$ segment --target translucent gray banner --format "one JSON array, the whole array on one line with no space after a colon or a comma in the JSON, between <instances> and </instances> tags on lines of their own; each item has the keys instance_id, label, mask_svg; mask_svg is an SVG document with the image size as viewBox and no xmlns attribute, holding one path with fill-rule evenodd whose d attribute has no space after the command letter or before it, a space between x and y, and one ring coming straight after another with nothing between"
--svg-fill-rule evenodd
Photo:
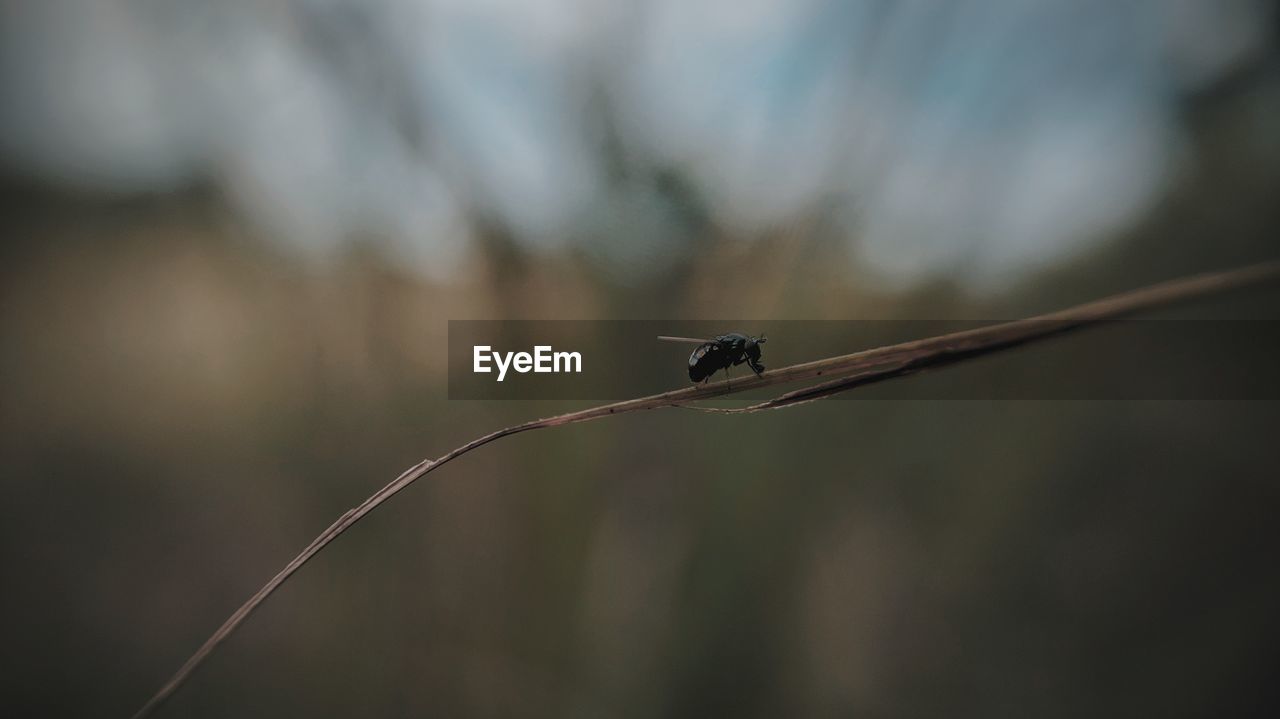
<instances>
[{"instance_id":1,"label":"translucent gray banner","mask_svg":"<svg viewBox=\"0 0 1280 719\"><path fill-rule=\"evenodd\" d=\"M689 359L699 344L658 340L659 335L708 340L731 332L766 339L759 347L764 370L896 343L994 324L990 322L906 320L816 321L508 321L450 320L448 354L449 398L457 400L621 400L690 386ZM1280 399L1280 323L1274 320L1119 320L1104 322L1029 345L839 395L847 399L1079 399L1262 400ZM781 385L734 396L749 399L776 395L792 387ZM752 376L746 362L729 368L729 378ZM721 368L712 379L724 379L727 373Z\"/></svg>"}]
</instances>

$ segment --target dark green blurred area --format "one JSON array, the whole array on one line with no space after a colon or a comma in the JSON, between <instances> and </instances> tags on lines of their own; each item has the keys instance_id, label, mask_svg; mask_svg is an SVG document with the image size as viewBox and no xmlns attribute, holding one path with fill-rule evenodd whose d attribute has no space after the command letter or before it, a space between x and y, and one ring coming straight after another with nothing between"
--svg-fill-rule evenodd
<instances>
[{"instance_id":1,"label":"dark green blurred area","mask_svg":"<svg viewBox=\"0 0 1280 719\"><path fill-rule=\"evenodd\" d=\"M1020 716L1264 714L1280 705L1272 674L1280 639L1280 578L1275 570L1279 407L1273 402L852 401L740 417L657 411L513 437L440 470L373 515L289 581L172 700L162 716ZM1 683L6 716L123 716L137 708L233 610L330 522L411 464L499 427L581 404L447 402L443 341L448 318L976 318L1024 316L1175 276L1275 258L1280 227L1280 153L1237 131L1277 97L1274 67L1188 100L1193 166L1143 222L1099 249L998 294L978 295L942 278L908 289L868 284L821 213L749 243L709 224L676 272L626 285L572 253L532 254L491 226L452 282L428 281L396 267L370 239L329 263L300 259L268 244L231 215L212 189L128 199L75 195L12 178L5 182L0 280L1 605L8 618ZM1278 318L1277 291L1263 289L1183 308L1170 316ZM744 276L758 289L745 297L721 289ZM1052 362L1052 344L1022 355L1026 363ZM1014 354L989 371L1016 371Z\"/></svg>"}]
</instances>

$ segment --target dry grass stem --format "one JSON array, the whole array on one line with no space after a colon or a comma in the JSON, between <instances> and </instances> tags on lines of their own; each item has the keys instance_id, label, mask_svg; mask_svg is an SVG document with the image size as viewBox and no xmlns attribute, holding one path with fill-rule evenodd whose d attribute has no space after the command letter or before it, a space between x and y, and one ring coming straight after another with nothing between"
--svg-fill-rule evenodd
<instances>
[{"instance_id":1,"label":"dry grass stem","mask_svg":"<svg viewBox=\"0 0 1280 719\"><path fill-rule=\"evenodd\" d=\"M364 501L343 514L242 605L205 642L134 716L146 717L156 710L269 596L322 549L386 501L428 473L458 457L498 439L521 432L578 423L641 410L686 406L692 402L785 383L822 379L820 383L787 393L762 403L739 409L701 409L718 412L749 412L786 407L830 396L856 387L943 366L1061 334L1093 324L1180 302L1244 287L1280 280L1280 262L1267 262L1230 271L1204 274L1155 285L1040 316L828 358L767 371L763 376L694 386L641 398L616 402L515 425L484 435L433 460L425 460L413 466Z\"/></svg>"}]
</instances>

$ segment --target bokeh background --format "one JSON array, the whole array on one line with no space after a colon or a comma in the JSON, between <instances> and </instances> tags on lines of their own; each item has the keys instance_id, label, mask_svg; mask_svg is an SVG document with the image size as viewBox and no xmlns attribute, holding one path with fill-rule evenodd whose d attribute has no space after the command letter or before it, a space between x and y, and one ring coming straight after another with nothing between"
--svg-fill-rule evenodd
<instances>
[{"instance_id":1,"label":"bokeh background","mask_svg":"<svg viewBox=\"0 0 1280 719\"><path fill-rule=\"evenodd\" d=\"M1274 3L1241 0L873 2L493 0L5 0L0 8L0 602L5 618L0 702L7 716L123 716L137 708L219 623L335 517L412 464L500 426L581 404L446 400L447 319L989 319L1022 316L1170 277L1275 257L1280 246L1280 16ZM875 401L832 402L747 417L654 412L511 438L434 473L346 535L277 593L165 708L166 716L1081 716L1229 715L1277 709L1280 586L1274 550L1280 408L1273 402ZM1196 305L1169 316L1279 318L1280 294L1254 291ZM991 372L1044 371L1058 356L1051 346L991 365Z\"/></svg>"}]
</instances>

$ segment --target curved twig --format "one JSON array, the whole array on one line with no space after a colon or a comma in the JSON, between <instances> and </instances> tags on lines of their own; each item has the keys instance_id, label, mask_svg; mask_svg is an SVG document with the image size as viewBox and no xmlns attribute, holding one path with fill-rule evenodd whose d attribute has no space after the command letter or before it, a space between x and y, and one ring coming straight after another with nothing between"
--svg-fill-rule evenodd
<instances>
[{"instance_id":1,"label":"curved twig","mask_svg":"<svg viewBox=\"0 0 1280 719\"><path fill-rule=\"evenodd\" d=\"M729 413L750 412L779 408L818 400L856 387L935 368L1054 336L1103 320L1114 319L1161 306L1280 279L1280 260L1223 272L1209 273L1157 284L1041 316L867 350L771 370L761 376L702 385L604 405L511 426L480 437L434 460L423 460L340 517L234 612L135 715L135 719L148 716L179 688L213 651L269 596L322 549L379 506L417 480L451 460L498 439L521 432L583 422L623 413L667 407L690 407L687 403L774 385L820 378L833 378L746 408L691 407L703 411Z\"/></svg>"}]
</instances>

